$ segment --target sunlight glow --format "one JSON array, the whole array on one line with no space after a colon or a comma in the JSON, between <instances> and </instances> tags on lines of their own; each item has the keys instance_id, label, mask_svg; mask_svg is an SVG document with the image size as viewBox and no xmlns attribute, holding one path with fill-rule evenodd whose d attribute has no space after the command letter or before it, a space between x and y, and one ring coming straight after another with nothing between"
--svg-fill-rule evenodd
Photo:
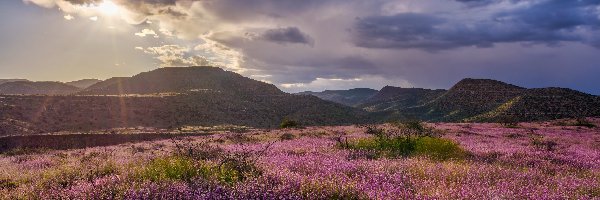
<instances>
[{"instance_id":1,"label":"sunlight glow","mask_svg":"<svg viewBox=\"0 0 600 200\"><path fill-rule=\"evenodd\" d=\"M120 9L118 5L109 0L104 0L103 2L99 4L96 8L99 12L105 15L111 16L115 15L119 12L119 8Z\"/></svg>"}]
</instances>

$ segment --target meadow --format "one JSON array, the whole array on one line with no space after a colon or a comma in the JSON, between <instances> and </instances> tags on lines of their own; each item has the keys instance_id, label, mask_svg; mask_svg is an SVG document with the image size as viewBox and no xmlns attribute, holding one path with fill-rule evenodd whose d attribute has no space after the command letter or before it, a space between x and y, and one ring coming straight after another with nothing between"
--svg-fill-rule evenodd
<instances>
[{"instance_id":1,"label":"meadow","mask_svg":"<svg viewBox=\"0 0 600 200\"><path fill-rule=\"evenodd\" d=\"M587 126L565 122L550 122L507 124L485 123L429 123L416 128L395 124L356 126L339 126L249 130L244 132L219 131L209 134L160 138L150 141L132 141L127 143L64 149L51 148L5 151L0 158L0 198L5 199L596 199L600 198L600 129L596 127L600 120L592 118Z\"/></svg>"}]
</instances>

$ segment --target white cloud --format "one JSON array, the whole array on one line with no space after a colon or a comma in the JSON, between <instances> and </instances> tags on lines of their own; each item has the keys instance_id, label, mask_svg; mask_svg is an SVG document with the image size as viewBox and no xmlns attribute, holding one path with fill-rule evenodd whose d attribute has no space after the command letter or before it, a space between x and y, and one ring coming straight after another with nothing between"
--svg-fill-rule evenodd
<instances>
[{"instance_id":1,"label":"white cloud","mask_svg":"<svg viewBox=\"0 0 600 200\"><path fill-rule=\"evenodd\" d=\"M72 15L68 14L64 16L64 19L69 21L74 19L74 17Z\"/></svg>"},{"instance_id":2,"label":"white cloud","mask_svg":"<svg viewBox=\"0 0 600 200\"><path fill-rule=\"evenodd\" d=\"M133 34L140 37L152 36L156 38L158 38L159 37L154 30L150 29L144 29L139 32Z\"/></svg>"},{"instance_id":3,"label":"white cloud","mask_svg":"<svg viewBox=\"0 0 600 200\"><path fill-rule=\"evenodd\" d=\"M348 79L330 78L318 78L308 83L285 83L280 85L284 91L295 93L295 92L310 91L321 91L325 88L332 90L342 90L356 88L368 88L379 89L387 85L397 86L404 87L413 87L408 81L396 79L392 80L379 76L361 76L357 78Z\"/></svg>"},{"instance_id":4,"label":"white cloud","mask_svg":"<svg viewBox=\"0 0 600 200\"><path fill-rule=\"evenodd\" d=\"M136 47L137 50L143 50L145 54L153 55L155 59L159 60L161 63L160 65L164 67L189 66L212 66L214 65L210 60L203 56L199 55L194 55L191 49L187 47L176 45L162 45L164 46L150 47L146 48Z\"/></svg>"}]
</instances>

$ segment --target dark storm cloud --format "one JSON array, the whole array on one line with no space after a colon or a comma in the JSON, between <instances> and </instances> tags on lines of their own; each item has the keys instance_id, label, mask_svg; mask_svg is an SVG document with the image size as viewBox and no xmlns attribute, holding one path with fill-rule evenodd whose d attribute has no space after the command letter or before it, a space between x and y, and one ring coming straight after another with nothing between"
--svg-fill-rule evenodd
<instances>
[{"instance_id":1,"label":"dark storm cloud","mask_svg":"<svg viewBox=\"0 0 600 200\"><path fill-rule=\"evenodd\" d=\"M551 45L566 41L574 41L597 46L598 36L589 36L600 28L600 16L596 6L600 4L600 0L574 1L552 0L541 2L528 7L508 11L498 12L487 18L481 19L474 19L470 22L456 21L451 17L432 14L403 13L390 16L374 16L358 19L354 27L354 42L358 47L401 49L415 48L433 51L469 46L490 47L497 43L521 42L526 43L539 43ZM463 2L481 2L472 0L468 1L463 0Z\"/></svg>"},{"instance_id":2,"label":"dark storm cloud","mask_svg":"<svg viewBox=\"0 0 600 200\"><path fill-rule=\"evenodd\" d=\"M283 28L271 29L264 32L261 37L262 39L273 42L282 44L289 43L294 43L312 45L314 42L312 38L308 35L302 32L296 27L286 27L288 28Z\"/></svg>"}]
</instances>

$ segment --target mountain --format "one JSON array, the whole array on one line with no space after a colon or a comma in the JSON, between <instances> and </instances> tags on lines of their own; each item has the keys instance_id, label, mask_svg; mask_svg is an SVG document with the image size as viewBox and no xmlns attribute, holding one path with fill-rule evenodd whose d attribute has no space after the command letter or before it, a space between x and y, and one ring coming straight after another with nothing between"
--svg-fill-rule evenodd
<instances>
[{"instance_id":1,"label":"mountain","mask_svg":"<svg viewBox=\"0 0 600 200\"><path fill-rule=\"evenodd\" d=\"M547 120L565 118L585 117L590 116L600 116L600 97L565 88L539 88L535 89L528 89L522 94L506 102L493 110L468 119L466 121L499 121L510 118L516 121L528 121Z\"/></svg>"},{"instance_id":2,"label":"mountain","mask_svg":"<svg viewBox=\"0 0 600 200\"><path fill-rule=\"evenodd\" d=\"M435 99L440 96L446 92L446 90L436 90L417 88L403 88L397 87L387 86L383 88L370 98L366 99L363 103L357 106L368 111L373 112L385 111L401 109L422 105L427 103Z\"/></svg>"},{"instance_id":3,"label":"mountain","mask_svg":"<svg viewBox=\"0 0 600 200\"><path fill-rule=\"evenodd\" d=\"M529 89L494 80L484 79L463 79L447 91L436 98L423 100L428 102L422 105L409 107L396 107L392 109L385 110L384 115L386 120L416 118L431 121L472 121L495 122L507 120L518 121L532 121L572 117L600 116L600 97L564 88L551 88Z\"/></svg>"},{"instance_id":4,"label":"mountain","mask_svg":"<svg viewBox=\"0 0 600 200\"><path fill-rule=\"evenodd\" d=\"M67 82L65 84L77 87L83 89L88 88L88 87L97 83L101 82L101 80L95 79L82 79L82 80Z\"/></svg>"},{"instance_id":5,"label":"mountain","mask_svg":"<svg viewBox=\"0 0 600 200\"><path fill-rule=\"evenodd\" d=\"M275 86L244 77L236 73L228 72L216 67L206 67L179 67L161 68L153 71L141 73L130 78L120 78L112 80L110 79L91 86L79 94L106 95L133 94L177 93L198 92L208 91L228 93L261 95L277 95L283 93Z\"/></svg>"},{"instance_id":6,"label":"mountain","mask_svg":"<svg viewBox=\"0 0 600 200\"><path fill-rule=\"evenodd\" d=\"M131 77L113 77L106 80L98 82L87 87L82 91L79 93L83 93L93 91L100 90L103 88L113 85L121 85L123 81L128 79Z\"/></svg>"},{"instance_id":7,"label":"mountain","mask_svg":"<svg viewBox=\"0 0 600 200\"><path fill-rule=\"evenodd\" d=\"M362 103L362 102L379 92L373 89L367 88L354 88L356 89L344 90L326 90L322 92L313 92L309 91L298 93L296 94L301 95L312 95L324 100L326 100L338 103L349 106L355 106Z\"/></svg>"},{"instance_id":8,"label":"mountain","mask_svg":"<svg viewBox=\"0 0 600 200\"><path fill-rule=\"evenodd\" d=\"M188 68L164 68L142 73L130 78L122 78L110 79L91 86L82 95L60 96L0 96L0 122L11 125L0 127L0 134L5 128L4 133L26 134L62 131L83 131L124 127L133 127L142 126L164 128L174 128L184 126L240 125L254 127L277 127L282 120L287 118L298 121L302 125L337 125L369 122L369 115L362 110L319 99L313 96L301 96L289 94L281 91L273 85L247 78L235 73L212 67L190 67ZM114 96L110 94L147 94L141 95ZM168 95L152 95L156 93L168 93Z\"/></svg>"},{"instance_id":9,"label":"mountain","mask_svg":"<svg viewBox=\"0 0 600 200\"><path fill-rule=\"evenodd\" d=\"M26 79L0 79L0 85L4 84L5 83L10 82L25 81L29 81Z\"/></svg>"},{"instance_id":10,"label":"mountain","mask_svg":"<svg viewBox=\"0 0 600 200\"><path fill-rule=\"evenodd\" d=\"M62 95L71 94L79 91L79 88L59 82L42 82L20 81L14 82L8 82L0 85L0 94L11 94L34 95Z\"/></svg>"}]
</instances>

